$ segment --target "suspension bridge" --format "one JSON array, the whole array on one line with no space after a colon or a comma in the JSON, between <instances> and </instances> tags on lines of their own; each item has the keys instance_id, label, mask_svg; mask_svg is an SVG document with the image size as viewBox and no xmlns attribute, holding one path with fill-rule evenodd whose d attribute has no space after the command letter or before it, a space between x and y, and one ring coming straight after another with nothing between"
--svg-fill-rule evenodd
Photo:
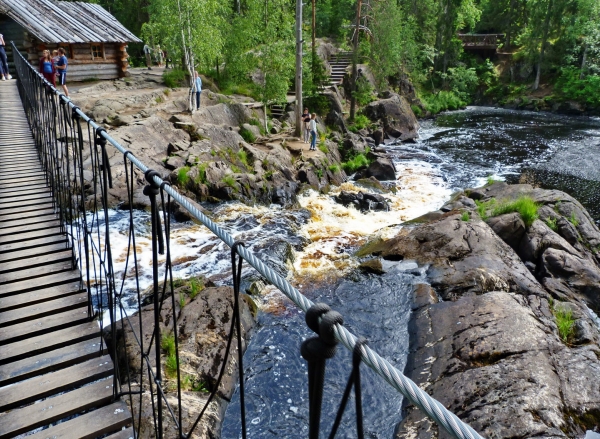
<instances>
[{"instance_id":1,"label":"suspension bridge","mask_svg":"<svg viewBox=\"0 0 600 439\"><path fill-rule=\"evenodd\" d=\"M480 435L417 386L391 364L343 326L343 318L323 304L313 303L245 248L139 160L40 76L12 45L17 80L0 84L3 122L0 127L0 439L25 434L32 438L192 438L209 402L215 398L233 340L237 337L238 353L242 347L238 300L242 262L247 263L307 314L307 324L318 336L303 343L302 354L308 360L310 405L309 439L319 439L323 377L328 356L339 343L354 352L353 370L342 401L347 401L351 387L355 388L357 410L360 414L360 364L369 367L456 439L481 439ZM190 423L182 421L182 393L176 318L170 320L174 337L177 378L176 401L165 397L160 342L163 304L170 300L175 310L170 253L170 219L167 206L177 203L232 249L233 315L227 347L218 381L198 417ZM125 276L137 276L138 262L133 207L129 207L129 245L124 275L115 275L112 263L107 195L112 182L107 148L115 148L123 154L129 201L135 196L134 169L144 174L147 184L143 192L150 199L153 266L153 320L126 316L123 292ZM138 348L137 368L117 354L117 327L125 334L125 326L134 334L130 343ZM238 359L240 374L241 437L245 438L244 385L242 354ZM141 415L143 397L149 402L152 424L142 434ZM165 254L163 266L164 277L159 278L159 254ZM145 340L143 325L150 325L150 340ZM362 438L362 424L357 418L357 437ZM141 303L139 283L134 295ZM107 334L113 343L106 345L103 336ZM103 325L107 314L110 325ZM337 416L344 412L343 402Z\"/></svg>"}]
</instances>

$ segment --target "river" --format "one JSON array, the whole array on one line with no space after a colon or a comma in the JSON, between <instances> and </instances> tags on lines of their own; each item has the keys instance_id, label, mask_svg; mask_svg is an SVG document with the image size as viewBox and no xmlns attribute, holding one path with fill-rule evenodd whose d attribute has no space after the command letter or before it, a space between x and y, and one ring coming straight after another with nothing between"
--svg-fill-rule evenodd
<instances>
[{"instance_id":1,"label":"river","mask_svg":"<svg viewBox=\"0 0 600 439\"><path fill-rule=\"evenodd\" d=\"M559 188L577 197L596 219L600 219L600 166L600 120L480 107L471 107L465 110L443 114L434 119L421 122L420 139L415 143L386 146L398 169L397 192L386 194L391 203L391 211L362 213L334 203L332 195L341 190L366 190L348 182L326 195L310 191L299 196L300 208L287 210L276 207L250 207L234 202L208 207L214 219L312 300L325 302L344 316L346 325L354 334L366 336L370 346L401 370L405 367L408 348L407 323L410 317L412 284L426 281L425 269L409 261L389 262L386 275L379 276L361 273L357 268L359 263L353 252L374 236L390 237L397 233L402 222L438 208L457 190L484 184L489 176L513 182L530 182L546 188ZM248 438L303 437L307 435L308 411L306 365L299 352L301 341L311 335L304 322L304 315L277 291L267 287L263 294L255 299L259 305L258 321L244 359L246 377ZM175 277L186 277L196 273L204 274L218 284L230 284L229 251L202 226L178 223L174 228L172 249ZM391 438L401 416L402 397L380 378L363 366L363 399L366 438ZM350 369L351 357L341 346L336 357L328 366L322 427L323 434L329 431ZM239 403L236 394L227 411L222 438L240 438ZM117 221L111 242L126 245L126 216L118 212L110 212ZM354 437L354 405L350 403L338 438ZM258 278L253 270L245 269L243 287L247 287ZM118 272L124 269L124 250L115 252ZM137 224L148 224L147 213L137 213ZM150 284L150 272L142 273L142 287ZM139 238L138 245L142 248L149 246L148 238ZM148 260L140 264L149 268Z\"/></svg>"}]
</instances>

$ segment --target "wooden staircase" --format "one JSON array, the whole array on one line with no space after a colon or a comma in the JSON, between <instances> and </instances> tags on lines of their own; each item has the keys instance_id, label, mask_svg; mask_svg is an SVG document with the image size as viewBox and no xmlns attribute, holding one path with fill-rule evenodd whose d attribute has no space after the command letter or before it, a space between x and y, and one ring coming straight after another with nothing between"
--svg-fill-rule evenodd
<instances>
[{"instance_id":1,"label":"wooden staircase","mask_svg":"<svg viewBox=\"0 0 600 439\"><path fill-rule=\"evenodd\" d=\"M329 64L331 68L330 79L330 85L340 85L342 82L344 77L347 72L348 68L352 63L353 52L341 52L337 54L330 56L329 60Z\"/></svg>"}]
</instances>

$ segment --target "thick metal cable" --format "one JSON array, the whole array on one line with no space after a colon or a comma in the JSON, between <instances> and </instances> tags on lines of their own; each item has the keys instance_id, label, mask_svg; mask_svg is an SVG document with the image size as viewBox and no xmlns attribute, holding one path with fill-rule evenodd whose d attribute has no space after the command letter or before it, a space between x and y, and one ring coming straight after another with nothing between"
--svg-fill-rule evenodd
<instances>
[{"instance_id":1,"label":"thick metal cable","mask_svg":"<svg viewBox=\"0 0 600 439\"><path fill-rule=\"evenodd\" d=\"M389 362L368 346L364 345L360 347L362 361L376 373L382 377L394 388L404 395L409 401L420 409L435 422L456 439L484 439L478 433L420 388ZM268 266L243 247L238 247L238 254L301 309L304 313L314 304L289 283ZM164 185L164 191L231 248L235 242L234 238L200 211L185 197L169 185ZM352 352L358 338L341 325L335 325L334 332L336 339ZM127 158L139 169L145 173L150 169L103 130L99 134L122 153L127 153ZM57 89L53 88L54 93L95 130L102 127L97 124L61 93ZM155 184L159 187L165 182L155 174L152 178ZM13 44L13 53L18 54L26 62L18 50ZM31 67L38 76L44 78Z\"/></svg>"}]
</instances>

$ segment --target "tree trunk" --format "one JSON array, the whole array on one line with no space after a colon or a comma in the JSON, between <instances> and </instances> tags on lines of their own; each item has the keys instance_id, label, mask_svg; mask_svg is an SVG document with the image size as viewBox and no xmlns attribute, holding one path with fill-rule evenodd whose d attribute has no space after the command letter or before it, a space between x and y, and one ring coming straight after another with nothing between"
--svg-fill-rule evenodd
<instances>
[{"instance_id":1,"label":"tree trunk","mask_svg":"<svg viewBox=\"0 0 600 439\"><path fill-rule=\"evenodd\" d=\"M362 0L358 0L357 3L356 20L356 24L354 36L353 41L353 59L352 64L351 87L351 100L350 117L350 121L354 121L355 117L356 109L356 98L355 96L357 79L358 75L358 70L357 66L358 62L358 47L360 27Z\"/></svg>"},{"instance_id":2,"label":"tree trunk","mask_svg":"<svg viewBox=\"0 0 600 439\"><path fill-rule=\"evenodd\" d=\"M587 57L588 49L588 45L584 43L584 48L582 61L581 66L580 75L579 79L581 80L584 79L586 70Z\"/></svg>"},{"instance_id":3,"label":"tree trunk","mask_svg":"<svg viewBox=\"0 0 600 439\"><path fill-rule=\"evenodd\" d=\"M296 0L296 75L295 79L296 85L295 89L296 91L296 113L295 117L296 121L295 134L298 137L302 138L302 115L303 109L302 80L303 76L302 71L302 43L303 39L302 30L302 0Z\"/></svg>"},{"instance_id":4,"label":"tree trunk","mask_svg":"<svg viewBox=\"0 0 600 439\"><path fill-rule=\"evenodd\" d=\"M538 90L541 77L541 69L543 61L544 53L549 31L550 18L552 10L553 4L553 0L549 0L548 7L544 23L544 27L543 31L542 42L538 63L535 82L534 81L533 90Z\"/></svg>"}]
</instances>

